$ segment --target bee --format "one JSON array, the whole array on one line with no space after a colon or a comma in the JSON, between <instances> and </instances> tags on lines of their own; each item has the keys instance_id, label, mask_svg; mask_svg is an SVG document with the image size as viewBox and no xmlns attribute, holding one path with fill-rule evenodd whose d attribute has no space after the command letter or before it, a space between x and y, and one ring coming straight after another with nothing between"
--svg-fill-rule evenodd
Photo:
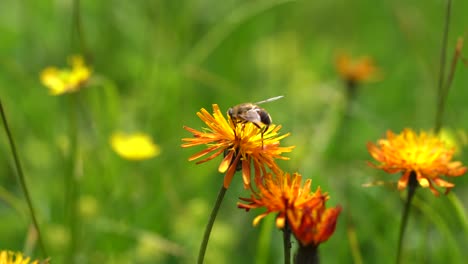
<instances>
[{"instance_id":1,"label":"bee","mask_svg":"<svg viewBox=\"0 0 468 264\"><path fill-rule=\"evenodd\" d=\"M240 124L244 124L250 122L261 130L262 140L263 145L263 135L268 129L272 121L270 114L264 109L257 105L277 100L285 97L281 95L258 102L254 103L243 103L235 106L228 109L227 113L234 125Z\"/></svg>"}]
</instances>

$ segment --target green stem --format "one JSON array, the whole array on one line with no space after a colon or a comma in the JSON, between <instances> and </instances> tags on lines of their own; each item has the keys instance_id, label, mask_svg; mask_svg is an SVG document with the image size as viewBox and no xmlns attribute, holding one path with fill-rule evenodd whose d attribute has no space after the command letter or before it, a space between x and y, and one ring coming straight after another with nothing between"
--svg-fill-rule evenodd
<instances>
[{"instance_id":1,"label":"green stem","mask_svg":"<svg viewBox=\"0 0 468 264\"><path fill-rule=\"evenodd\" d=\"M295 256L295 264L319 264L320 262L318 248L318 246L317 246L313 244L305 246L299 245L298 251L296 255Z\"/></svg>"},{"instance_id":2,"label":"green stem","mask_svg":"<svg viewBox=\"0 0 468 264\"><path fill-rule=\"evenodd\" d=\"M227 189L226 189L223 184L220 189L214 206L210 215L210 217L206 227L205 230L202 242L200 248L198 258L198 264L202 264L203 263L206 250L211 232L213 225L220 207Z\"/></svg>"},{"instance_id":3,"label":"green stem","mask_svg":"<svg viewBox=\"0 0 468 264\"><path fill-rule=\"evenodd\" d=\"M455 209L456 214L459 220L463 227L465 233L465 237L468 238L468 217L466 213L466 211L463 205L463 204L457 196L457 195L452 192L448 194L447 195L448 199L452 205Z\"/></svg>"},{"instance_id":4,"label":"green stem","mask_svg":"<svg viewBox=\"0 0 468 264\"><path fill-rule=\"evenodd\" d=\"M75 43L74 38L74 32L76 32L76 35L78 39L79 46L80 52L84 55L86 59L89 59L88 48L87 50L86 40L83 31L82 23L81 18L80 4L80 0L73 0L73 4L72 15L73 15L72 28L76 30L76 31L72 30L72 44Z\"/></svg>"},{"instance_id":5,"label":"green stem","mask_svg":"<svg viewBox=\"0 0 468 264\"><path fill-rule=\"evenodd\" d=\"M42 237L32 202L26 183L22 168L13 138L13 137L9 128L7 120L1 100L0 101L0 110L4 126L9 142L11 150L14 160L18 175L19 179L20 185L24 193L33 224L36 230L38 238L38 242L44 257L47 257L47 253Z\"/></svg>"},{"instance_id":6,"label":"green stem","mask_svg":"<svg viewBox=\"0 0 468 264\"><path fill-rule=\"evenodd\" d=\"M346 81L346 83L345 88L346 86L346 92L345 105L346 103L344 116L348 118L352 116L352 110L353 112L352 105L353 105L358 92L359 86L358 88L358 83L357 81L350 80Z\"/></svg>"},{"instance_id":7,"label":"green stem","mask_svg":"<svg viewBox=\"0 0 468 264\"><path fill-rule=\"evenodd\" d=\"M416 174L412 171L410 177L409 175L409 180L407 188L408 190L407 196L404 208L402 215L400 226L398 242L397 251L397 255L396 262L397 264L401 263L401 260L403 244L405 230L408 222L408 219L411 207L411 203L418 185L418 182L416 178Z\"/></svg>"},{"instance_id":8,"label":"green stem","mask_svg":"<svg viewBox=\"0 0 468 264\"><path fill-rule=\"evenodd\" d=\"M65 190L66 191L65 195L66 199L65 206L66 217L71 238L68 253L68 263L74 263L74 257L78 247L78 234L79 216L77 210L77 203L79 195L79 184L77 172L78 145L77 120L78 102L77 94L71 94L68 99L70 99L69 106L70 113L69 124L70 150L68 160L68 166L65 175L65 181L66 185Z\"/></svg>"},{"instance_id":9,"label":"green stem","mask_svg":"<svg viewBox=\"0 0 468 264\"><path fill-rule=\"evenodd\" d=\"M443 33L440 60L439 78L438 85L438 102L436 110L435 133L438 133L442 126L443 116L447 94L448 87L444 87L444 80L446 60L446 54L449 28L451 12L451 0L447 0L446 12L444 29Z\"/></svg>"},{"instance_id":10,"label":"green stem","mask_svg":"<svg viewBox=\"0 0 468 264\"><path fill-rule=\"evenodd\" d=\"M291 230L289 226L287 219L285 222L285 225L283 229L283 238L284 256L284 263L286 264L290 264L291 254Z\"/></svg>"}]
</instances>

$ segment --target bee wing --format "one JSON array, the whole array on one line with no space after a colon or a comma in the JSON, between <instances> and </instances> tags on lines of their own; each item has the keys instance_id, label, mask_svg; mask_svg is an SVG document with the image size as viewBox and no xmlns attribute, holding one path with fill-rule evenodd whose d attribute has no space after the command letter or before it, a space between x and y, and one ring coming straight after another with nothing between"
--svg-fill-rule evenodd
<instances>
[{"instance_id":1,"label":"bee wing","mask_svg":"<svg viewBox=\"0 0 468 264\"><path fill-rule=\"evenodd\" d=\"M268 99L257 102L254 104L261 104L274 101L280 99L284 97L285 96L282 95L274 97Z\"/></svg>"},{"instance_id":2,"label":"bee wing","mask_svg":"<svg viewBox=\"0 0 468 264\"><path fill-rule=\"evenodd\" d=\"M263 124L261 121L261 117L258 112L258 109L251 109L239 115L244 120L251 122L259 126Z\"/></svg>"}]
</instances>

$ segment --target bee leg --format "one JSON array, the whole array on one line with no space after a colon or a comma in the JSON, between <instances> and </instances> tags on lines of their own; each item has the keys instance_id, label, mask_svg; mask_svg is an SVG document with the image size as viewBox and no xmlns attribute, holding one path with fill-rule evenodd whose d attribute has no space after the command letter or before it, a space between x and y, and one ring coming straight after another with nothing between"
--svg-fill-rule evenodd
<instances>
[{"instance_id":1,"label":"bee leg","mask_svg":"<svg viewBox=\"0 0 468 264\"><path fill-rule=\"evenodd\" d=\"M264 133L268 130L269 125L265 125L264 127L259 127L261 126L256 123L253 123L256 127L260 129L261 134L262 146L262 150L264 147L263 141L263 137Z\"/></svg>"},{"instance_id":2,"label":"bee leg","mask_svg":"<svg viewBox=\"0 0 468 264\"><path fill-rule=\"evenodd\" d=\"M236 130L238 122L236 120L235 122L231 114L230 115L228 111L229 119L230 123L232 124L234 128L233 127L234 137L237 138Z\"/></svg>"}]
</instances>

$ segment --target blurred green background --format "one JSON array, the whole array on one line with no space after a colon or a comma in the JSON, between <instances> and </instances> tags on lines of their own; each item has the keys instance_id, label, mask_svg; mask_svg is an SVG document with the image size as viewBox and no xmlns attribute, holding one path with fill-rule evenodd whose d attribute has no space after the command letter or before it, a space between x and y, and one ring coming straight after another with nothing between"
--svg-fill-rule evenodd
<instances>
[{"instance_id":1,"label":"blurred green background","mask_svg":"<svg viewBox=\"0 0 468 264\"><path fill-rule=\"evenodd\" d=\"M76 263L194 263L205 225L224 176L216 171L220 158L198 166L186 159L200 149L181 149L181 138L190 137L183 125L198 129L204 126L195 113L202 108L210 109L215 102L224 110L239 103L257 101L279 95L286 97L264 106L284 133L292 133L282 144L296 146L288 161L280 162L285 171L297 171L330 194L329 206L343 206L335 234L319 248L323 263L393 263L403 201L395 188L377 187L363 188L361 184L377 180L397 181L399 175L389 176L366 166L370 158L365 143L381 138L388 129L398 133L404 128L431 129L434 123L439 62L445 5L443 0L393 1L356 0L306 1L199 0L177 1L41 0L31 1L1 0L0 5L0 93L19 151L27 181L53 263L64 263L70 238L66 223L65 197L71 134L78 133L78 165L79 219ZM282 263L282 234L273 225L273 215L252 228L252 219L262 211L245 212L236 208L238 197L250 195L243 188L240 175L236 175L223 203L208 246L206 263ZM466 263L468 248L468 223L454 206L447 196L436 198L427 190L418 190L406 235L404 254L405 263ZM23 251L39 257L39 250L28 250L29 214L17 178L6 136L2 130L0 165L0 248ZM88 87L78 93L78 128L70 127L71 96L51 96L39 80L39 73L47 66L65 67L68 55L83 53L94 72ZM354 104L350 118L343 119L344 86L336 72L334 62L338 52L346 52L355 57L366 55L374 59L382 74L378 81L363 84ZM113 131L142 131L150 134L162 150L161 155L150 160L134 162L121 159L109 146L109 137ZM450 129L467 129L468 70L460 63L450 92L444 123ZM451 59L457 37L466 34L468 1L454 0L447 54ZM468 201L468 179L462 177L450 180L456 184L454 191L465 208ZM457 158L467 163L467 155L462 152ZM78 16L82 34L80 39L76 25Z\"/></svg>"}]
</instances>

